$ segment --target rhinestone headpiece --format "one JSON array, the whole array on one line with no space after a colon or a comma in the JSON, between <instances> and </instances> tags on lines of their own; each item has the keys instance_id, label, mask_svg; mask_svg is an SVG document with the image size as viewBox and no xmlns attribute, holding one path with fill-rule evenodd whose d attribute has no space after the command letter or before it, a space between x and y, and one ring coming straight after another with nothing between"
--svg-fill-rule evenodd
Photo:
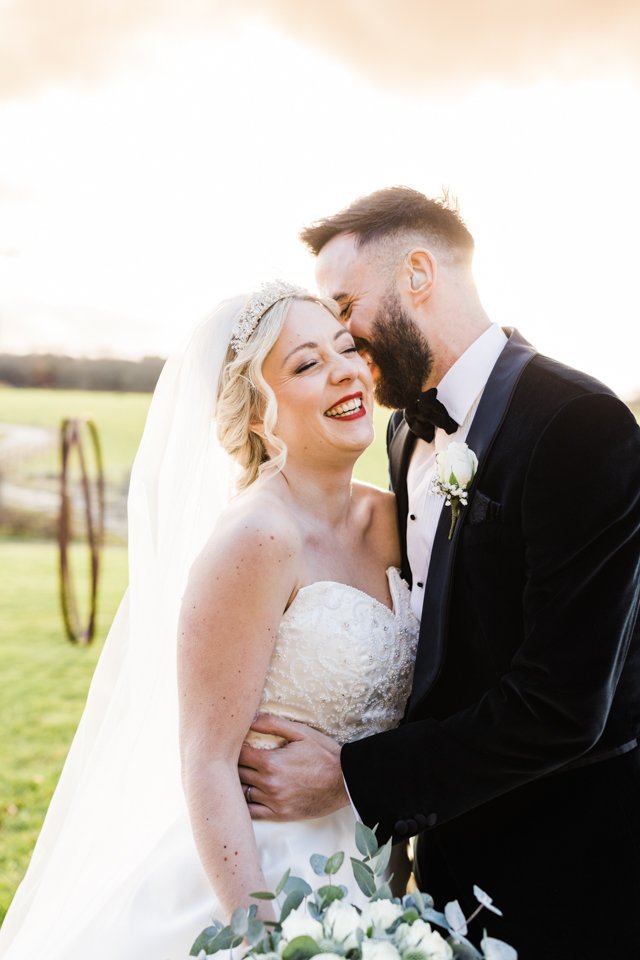
<instances>
[{"instance_id":1,"label":"rhinestone headpiece","mask_svg":"<svg viewBox=\"0 0 640 960\"><path fill-rule=\"evenodd\" d=\"M256 328L260 320L269 308L282 299L295 296L309 296L309 292L302 288L281 280L276 280L263 285L260 290L251 295L245 306L237 318L231 333L230 343L236 355L246 343Z\"/></svg>"}]
</instances>

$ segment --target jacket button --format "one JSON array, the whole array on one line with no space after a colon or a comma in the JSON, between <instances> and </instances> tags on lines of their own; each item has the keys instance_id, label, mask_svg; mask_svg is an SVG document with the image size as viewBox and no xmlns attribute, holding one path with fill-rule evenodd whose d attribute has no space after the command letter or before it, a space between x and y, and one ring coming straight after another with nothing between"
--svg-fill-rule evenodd
<instances>
[{"instance_id":1,"label":"jacket button","mask_svg":"<svg viewBox=\"0 0 640 960\"><path fill-rule=\"evenodd\" d=\"M411 818L406 821L408 833L412 836L418 833L419 828L416 820Z\"/></svg>"},{"instance_id":2,"label":"jacket button","mask_svg":"<svg viewBox=\"0 0 640 960\"><path fill-rule=\"evenodd\" d=\"M408 832L408 823L404 820L400 820L395 823L394 828L394 832L397 836L402 837L406 836Z\"/></svg>"},{"instance_id":3,"label":"jacket button","mask_svg":"<svg viewBox=\"0 0 640 960\"><path fill-rule=\"evenodd\" d=\"M428 823L427 818L424 814L420 813L415 815L415 821L417 825L418 830L423 830L427 827Z\"/></svg>"},{"instance_id":4,"label":"jacket button","mask_svg":"<svg viewBox=\"0 0 640 960\"><path fill-rule=\"evenodd\" d=\"M438 817L436 813L430 813L426 818L426 826L431 827L435 825L438 821Z\"/></svg>"}]
</instances>

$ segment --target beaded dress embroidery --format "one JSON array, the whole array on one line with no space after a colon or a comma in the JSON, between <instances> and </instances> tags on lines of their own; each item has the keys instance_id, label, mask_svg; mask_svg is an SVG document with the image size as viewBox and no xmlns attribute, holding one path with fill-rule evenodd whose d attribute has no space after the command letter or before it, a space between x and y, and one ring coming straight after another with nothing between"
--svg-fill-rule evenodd
<instances>
[{"instance_id":1,"label":"beaded dress embroidery","mask_svg":"<svg viewBox=\"0 0 640 960\"><path fill-rule=\"evenodd\" d=\"M261 711L279 715L311 726L341 743L371 735L397 726L402 718L411 687L420 624L411 610L409 589L395 567L387 571L394 610L352 586L332 581L319 581L301 589L282 619L261 702ZM275 747L274 739L252 734L249 740L256 746Z\"/></svg>"}]
</instances>

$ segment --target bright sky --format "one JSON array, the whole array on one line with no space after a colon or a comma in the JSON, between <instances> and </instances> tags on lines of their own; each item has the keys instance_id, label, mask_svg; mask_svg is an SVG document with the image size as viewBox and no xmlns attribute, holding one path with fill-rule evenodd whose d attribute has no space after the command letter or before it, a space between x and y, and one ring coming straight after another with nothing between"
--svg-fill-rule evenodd
<instances>
[{"instance_id":1,"label":"bright sky","mask_svg":"<svg viewBox=\"0 0 640 960\"><path fill-rule=\"evenodd\" d=\"M57 73L5 88L0 100L0 350L124 355L167 354L219 299L278 276L313 285L313 263L296 238L301 226L376 188L403 183L437 196L444 184L458 197L462 213L477 241L476 276L486 310L498 323L517 326L540 350L601 377L627 398L640 392L640 311L638 222L640 211L640 76L624 58L607 57L588 69L530 71L524 78L477 69L476 75L382 82L372 72L264 16L259 11L227 21L154 23L127 35L93 71Z\"/></svg>"}]
</instances>

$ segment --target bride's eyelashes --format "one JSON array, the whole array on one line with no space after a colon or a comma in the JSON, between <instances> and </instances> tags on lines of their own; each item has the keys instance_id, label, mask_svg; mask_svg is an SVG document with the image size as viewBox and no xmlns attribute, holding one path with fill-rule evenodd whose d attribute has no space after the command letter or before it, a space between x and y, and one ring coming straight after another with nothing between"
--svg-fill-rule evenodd
<instances>
[{"instance_id":1,"label":"bride's eyelashes","mask_svg":"<svg viewBox=\"0 0 640 960\"><path fill-rule=\"evenodd\" d=\"M302 373L316 365L317 361L315 360L309 360L311 361L306 361L299 365L294 371L295 375L296 374Z\"/></svg>"},{"instance_id":2,"label":"bride's eyelashes","mask_svg":"<svg viewBox=\"0 0 640 960\"><path fill-rule=\"evenodd\" d=\"M315 366L319 361L314 359L304 362L297 367L294 371L295 374L300 374ZM355 345L352 345L341 351L342 355L350 355L358 352Z\"/></svg>"}]
</instances>

